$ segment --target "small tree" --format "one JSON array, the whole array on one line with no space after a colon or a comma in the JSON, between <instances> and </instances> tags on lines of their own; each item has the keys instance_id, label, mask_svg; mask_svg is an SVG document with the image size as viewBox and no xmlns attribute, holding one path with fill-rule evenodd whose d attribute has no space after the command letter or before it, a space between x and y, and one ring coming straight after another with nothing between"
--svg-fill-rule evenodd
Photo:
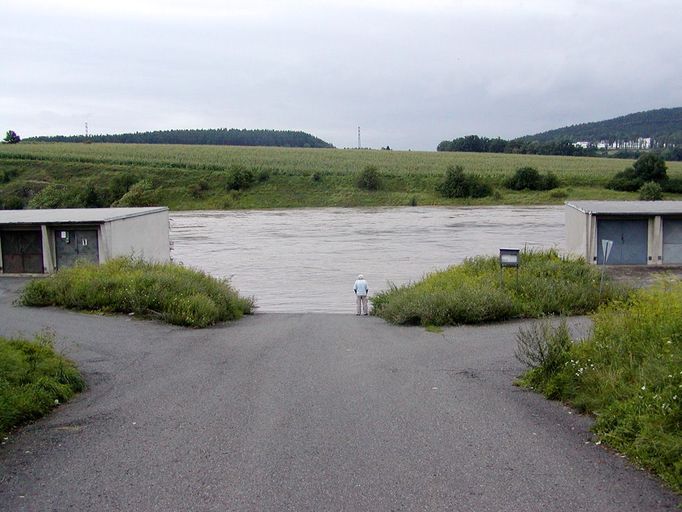
<instances>
[{"instance_id":1,"label":"small tree","mask_svg":"<svg viewBox=\"0 0 682 512\"><path fill-rule=\"evenodd\" d=\"M21 139L20 138L13 130L8 130L4 139L3 138L3 142L10 144L12 144L19 143Z\"/></svg>"},{"instance_id":2,"label":"small tree","mask_svg":"<svg viewBox=\"0 0 682 512\"><path fill-rule=\"evenodd\" d=\"M666 171L667 167L664 159L658 155L653 153L647 153L640 156L633 166L629 167L615 175L608 184L607 187L615 190L630 191L638 191L646 182L654 182L663 185L667 184L668 178Z\"/></svg>"}]
</instances>

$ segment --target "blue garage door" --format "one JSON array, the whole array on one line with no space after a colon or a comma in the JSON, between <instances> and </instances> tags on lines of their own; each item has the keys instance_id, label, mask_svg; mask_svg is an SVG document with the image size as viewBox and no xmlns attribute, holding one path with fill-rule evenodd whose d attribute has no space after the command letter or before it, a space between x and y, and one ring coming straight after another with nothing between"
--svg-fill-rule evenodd
<instances>
[{"instance_id":1,"label":"blue garage door","mask_svg":"<svg viewBox=\"0 0 682 512\"><path fill-rule=\"evenodd\" d=\"M613 245L607 264L612 265L634 265L647 263L648 231L648 219L637 219L635 220L598 220L597 227L598 251L598 263L603 264L602 240L613 240Z\"/></svg>"},{"instance_id":2,"label":"blue garage door","mask_svg":"<svg viewBox=\"0 0 682 512\"><path fill-rule=\"evenodd\" d=\"M663 218L663 262L666 264L678 264L682 263L682 219L673 219Z\"/></svg>"}]
</instances>

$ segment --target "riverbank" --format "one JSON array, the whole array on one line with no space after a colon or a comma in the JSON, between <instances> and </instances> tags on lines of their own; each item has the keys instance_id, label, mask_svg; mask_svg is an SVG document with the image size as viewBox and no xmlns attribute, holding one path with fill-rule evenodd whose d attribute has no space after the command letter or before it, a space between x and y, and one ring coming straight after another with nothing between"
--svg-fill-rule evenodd
<instances>
[{"instance_id":1,"label":"riverbank","mask_svg":"<svg viewBox=\"0 0 682 512\"><path fill-rule=\"evenodd\" d=\"M108 206L115 202L132 206L165 205L174 210L237 209L260 208L438 205L516 205L561 204L566 200L587 199L638 199L637 193L607 190L604 185L617 173L634 162L619 159L531 155L316 149L117 144L43 144L0 145L0 200L5 207L47 207ZM477 175L494 190L490 196L482 198L445 198L437 191L448 166L461 165L465 172ZM505 182L519 167L533 166L542 174L552 172L559 179L559 188L547 191L513 191L504 186ZM377 167L382 184L377 191L360 190L355 177L367 166ZM682 162L668 162L669 177L682 177ZM667 194L665 198L676 199L682 195Z\"/></svg>"}]
</instances>

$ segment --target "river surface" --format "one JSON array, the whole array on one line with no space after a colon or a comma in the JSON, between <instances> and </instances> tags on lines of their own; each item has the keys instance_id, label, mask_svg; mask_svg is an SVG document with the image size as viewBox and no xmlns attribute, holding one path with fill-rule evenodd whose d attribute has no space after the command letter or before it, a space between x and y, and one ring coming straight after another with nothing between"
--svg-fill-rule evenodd
<instances>
[{"instance_id":1,"label":"river surface","mask_svg":"<svg viewBox=\"0 0 682 512\"><path fill-rule=\"evenodd\" d=\"M419 280L427 273L461 262L464 258L477 255L498 255L500 248L556 248L562 251L565 246L564 207L405 207L364 209L350 208L324 208L273 210L173 212L170 217L173 260L204 271L214 276L228 278L242 295L255 296L260 312L322 312L353 313L355 306L353 283L360 272L370 284L370 294L386 288L392 283L399 285Z\"/></svg>"}]
</instances>

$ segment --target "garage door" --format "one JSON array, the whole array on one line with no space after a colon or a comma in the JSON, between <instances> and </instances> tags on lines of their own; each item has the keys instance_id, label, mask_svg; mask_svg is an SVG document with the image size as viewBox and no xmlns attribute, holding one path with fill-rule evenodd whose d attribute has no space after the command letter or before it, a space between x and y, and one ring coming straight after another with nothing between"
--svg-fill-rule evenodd
<instances>
[{"instance_id":1,"label":"garage door","mask_svg":"<svg viewBox=\"0 0 682 512\"><path fill-rule=\"evenodd\" d=\"M90 263L99 263L98 246L98 238L96 230L83 229L79 230L57 228L55 231L55 241L57 269L73 266L78 260Z\"/></svg>"},{"instance_id":2,"label":"garage door","mask_svg":"<svg viewBox=\"0 0 682 512\"><path fill-rule=\"evenodd\" d=\"M642 219L628 220L598 220L597 227L598 249L598 263L603 264L602 240L613 240L613 246L607 264L612 265L628 265L647 264L648 232L648 219Z\"/></svg>"},{"instance_id":3,"label":"garage door","mask_svg":"<svg viewBox=\"0 0 682 512\"><path fill-rule=\"evenodd\" d=\"M2 247L2 251L3 273L43 273L42 235L40 231L5 231L0 234L0 243Z\"/></svg>"},{"instance_id":4,"label":"garage door","mask_svg":"<svg viewBox=\"0 0 682 512\"><path fill-rule=\"evenodd\" d=\"M663 219L663 262L666 264L678 264L682 263L682 219Z\"/></svg>"}]
</instances>

